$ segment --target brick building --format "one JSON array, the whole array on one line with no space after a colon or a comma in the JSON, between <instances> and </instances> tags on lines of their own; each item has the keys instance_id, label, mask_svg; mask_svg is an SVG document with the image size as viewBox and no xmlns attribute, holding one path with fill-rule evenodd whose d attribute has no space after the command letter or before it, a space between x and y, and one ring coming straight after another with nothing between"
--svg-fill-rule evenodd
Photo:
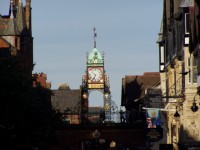
<instances>
[{"instance_id":1,"label":"brick building","mask_svg":"<svg viewBox=\"0 0 200 150\"><path fill-rule=\"evenodd\" d=\"M33 39L32 35L31 18L31 0L26 0L26 4L27 5L23 6L22 0L14 0L10 2L10 6L9 13L8 15L0 15L0 60L2 60L11 56L17 56L20 60L22 68L29 70L31 74L32 73L33 67Z\"/></svg>"}]
</instances>

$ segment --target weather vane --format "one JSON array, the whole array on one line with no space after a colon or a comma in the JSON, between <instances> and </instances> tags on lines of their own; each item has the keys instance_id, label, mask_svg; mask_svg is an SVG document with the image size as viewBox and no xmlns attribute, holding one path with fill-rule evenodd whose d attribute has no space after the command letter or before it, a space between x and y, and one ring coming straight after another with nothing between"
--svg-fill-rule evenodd
<instances>
[{"instance_id":1,"label":"weather vane","mask_svg":"<svg viewBox=\"0 0 200 150\"><path fill-rule=\"evenodd\" d=\"M95 26L93 29L94 31L94 48L96 48L96 41L97 33L95 32L96 30Z\"/></svg>"}]
</instances>

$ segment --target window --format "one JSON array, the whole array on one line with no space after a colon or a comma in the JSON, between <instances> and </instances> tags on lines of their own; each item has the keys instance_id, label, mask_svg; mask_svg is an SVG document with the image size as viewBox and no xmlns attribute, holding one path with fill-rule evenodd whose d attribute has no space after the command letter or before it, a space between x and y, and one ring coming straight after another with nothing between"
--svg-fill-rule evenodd
<instances>
[{"instance_id":1,"label":"window","mask_svg":"<svg viewBox=\"0 0 200 150\"><path fill-rule=\"evenodd\" d=\"M190 29L189 26L189 13L185 13L185 34L189 34Z\"/></svg>"},{"instance_id":2,"label":"window","mask_svg":"<svg viewBox=\"0 0 200 150\"><path fill-rule=\"evenodd\" d=\"M188 69L189 79L189 83L197 83L197 59L194 57L190 57L192 58L188 58Z\"/></svg>"},{"instance_id":3,"label":"window","mask_svg":"<svg viewBox=\"0 0 200 150\"><path fill-rule=\"evenodd\" d=\"M161 46L160 49L160 58L161 56L160 60L161 58L161 63L164 63L164 46Z\"/></svg>"},{"instance_id":4,"label":"window","mask_svg":"<svg viewBox=\"0 0 200 150\"><path fill-rule=\"evenodd\" d=\"M162 44L160 47L160 55L159 53L160 57L159 55L160 59L160 71L164 71L164 56L165 58L164 50L164 46Z\"/></svg>"}]
</instances>

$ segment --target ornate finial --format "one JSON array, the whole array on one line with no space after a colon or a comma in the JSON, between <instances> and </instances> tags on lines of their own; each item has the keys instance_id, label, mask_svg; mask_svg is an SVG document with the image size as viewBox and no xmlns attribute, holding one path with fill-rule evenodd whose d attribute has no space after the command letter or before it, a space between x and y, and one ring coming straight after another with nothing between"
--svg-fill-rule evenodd
<instances>
[{"instance_id":1,"label":"ornate finial","mask_svg":"<svg viewBox=\"0 0 200 150\"><path fill-rule=\"evenodd\" d=\"M13 9L13 0L11 0L11 11L10 18L14 18Z\"/></svg>"},{"instance_id":2,"label":"ornate finial","mask_svg":"<svg viewBox=\"0 0 200 150\"><path fill-rule=\"evenodd\" d=\"M97 33L95 32L96 30L95 26L93 29L94 31L94 48L96 48L96 41Z\"/></svg>"},{"instance_id":3,"label":"ornate finial","mask_svg":"<svg viewBox=\"0 0 200 150\"><path fill-rule=\"evenodd\" d=\"M87 50L86 55L86 62L88 59L89 52Z\"/></svg>"}]
</instances>

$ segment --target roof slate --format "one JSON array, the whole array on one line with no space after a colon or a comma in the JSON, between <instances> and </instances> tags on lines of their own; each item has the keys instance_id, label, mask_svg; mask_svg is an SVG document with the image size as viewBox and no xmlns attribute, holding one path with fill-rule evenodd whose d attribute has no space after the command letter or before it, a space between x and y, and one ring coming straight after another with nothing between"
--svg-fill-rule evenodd
<instances>
[{"instance_id":1,"label":"roof slate","mask_svg":"<svg viewBox=\"0 0 200 150\"><path fill-rule=\"evenodd\" d=\"M63 113L66 109L67 107L74 110L75 111L77 111L73 109L77 109L81 104L80 94L80 90L79 89L75 90L52 90L52 94L53 93L51 97L51 100L53 108L57 109L58 110Z\"/></svg>"},{"instance_id":2,"label":"roof slate","mask_svg":"<svg viewBox=\"0 0 200 150\"><path fill-rule=\"evenodd\" d=\"M25 30L26 28L26 20L25 13L22 2L20 5L19 3L19 6L15 8L14 6L13 10L14 9L12 13L10 12L9 16L1 16L0 14L0 35L3 36L14 36L22 34L26 34L27 31Z\"/></svg>"},{"instance_id":3,"label":"roof slate","mask_svg":"<svg viewBox=\"0 0 200 150\"><path fill-rule=\"evenodd\" d=\"M6 27L7 29L8 25L1 15L0 16L0 35L3 35L3 33L5 29Z\"/></svg>"},{"instance_id":4,"label":"roof slate","mask_svg":"<svg viewBox=\"0 0 200 150\"><path fill-rule=\"evenodd\" d=\"M12 18L8 20L7 21L8 26L6 28L5 27L3 32L2 35L11 36L19 36L20 34L19 30L17 26L16 19Z\"/></svg>"}]
</instances>

